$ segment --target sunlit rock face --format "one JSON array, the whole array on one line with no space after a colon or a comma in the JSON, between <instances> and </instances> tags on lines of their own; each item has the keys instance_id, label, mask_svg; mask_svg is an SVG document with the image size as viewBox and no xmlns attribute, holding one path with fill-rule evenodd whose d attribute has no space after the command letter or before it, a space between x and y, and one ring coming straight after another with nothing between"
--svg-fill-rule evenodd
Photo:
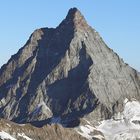
<instances>
[{"instance_id":1,"label":"sunlit rock face","mask_svg":"<svg viewBox=\"0 0 140 140\"><path fill-rule=\"evenodd\" d=\"M124 105L123 103L126 98L130 100L133 98L140 100L140 77L139 73L128 65L124 63L122 59L106 45L96 30L89 26L84 18L78 9L74 8L69 10L68 14L58 27L54 28L41 28L34 31L25 45L14 55L10 59L0 70L0 117L19 123L31 123L36 126L40 127L47 123L59 123L67 127L71 127L78 126L80 122L80 118L84 118L90 122L90 124L95 125L100 121L107 119L111 119L115 114L124 110Z\"/></svg>"},{"instance_id":2,"label":"sunlit rock face","mask_svg":"<svg viewBox=\"0 0 140 140\"><path fill-rule=\"evenodd\" d=\"M34 127L29 124L19 125L20 124L12 123L12 122L1 119L0 122L0 140L72 140L70 139L77 140L87 140L87 139L79 134L75 131L69 128L64 128L61 126L56 124L49 126L51 125L45 125L41 128Z\"/></svg>"}]
</instances>

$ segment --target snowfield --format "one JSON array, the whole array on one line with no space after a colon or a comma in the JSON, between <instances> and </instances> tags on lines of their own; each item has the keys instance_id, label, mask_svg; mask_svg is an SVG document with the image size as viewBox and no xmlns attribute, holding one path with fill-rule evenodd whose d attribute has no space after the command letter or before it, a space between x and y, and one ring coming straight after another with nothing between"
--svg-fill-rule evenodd
<instances>
[{"instance_id":1,"label":"snowfield","mask_svg":"<svg viewBox=\"0 0 140 140\"><path fill-rule=\"evenodd\" d=\"M95 135L94 132L95 131L99 131L103 133L105 137L106 140L140 140L140 104L137 100L133 99L130 101L127 99L125 99L124 102L124 108L123 112L119 112L119 113L112 117L112 119L102 121L99 125L95 127L91 126L90 122L86 123L89 125L80 126L75 130L81 135L89 140L92 140L93 138L97 138L100 140L104 139L103 138L103 136L98 134L99 135Z\"/></svg>"},{"instance_id":2,"label":"snowfield","mask_svg":"<svg viewBox=\"0 0 140 140\"><path fill-rule=\"evenodd\" d=\"M106 120L102 121L100 125L98 126L97 127L98 130L102 132L107 140L136 140L140 139L140 104L137 100L129 101L126 99L125 98L124 105L124 111L120 113L118 113L117 120L112 119L108 120Z\"/></svg>"}]
</instances>

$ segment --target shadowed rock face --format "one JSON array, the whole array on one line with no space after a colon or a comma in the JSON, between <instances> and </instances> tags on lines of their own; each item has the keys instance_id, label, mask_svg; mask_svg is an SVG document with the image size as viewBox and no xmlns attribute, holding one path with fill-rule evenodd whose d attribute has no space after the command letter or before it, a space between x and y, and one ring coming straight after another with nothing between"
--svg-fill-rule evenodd
<instances>
[{"instance_id":1,"label":"shadowed rock face","mask_svg":"<svg viewBox=\"0 0 140 140\"><path fill-rule=\"evenodd\" d=\"M108 119L115 113L123 110L123 100L126 98L130 99L133 98L140 99L140 76L138 72L127 65L120 59L118 55L108 48L98 33L88 25L86 21L79 11L75 7L69 11L67 16L57 28L42 28L35 31L30 37L24 47L19 50L17 54L13 55L9 61L0 70L0 116L7 119L20 123L32 122L34 124L39 124L43 122L42 124L50 122L61 123L68 127L73 121L77 125L78 119L88 114L87 119L93 122L93 117L95 121L103 119Z\"/></svg>"}]
</instances>

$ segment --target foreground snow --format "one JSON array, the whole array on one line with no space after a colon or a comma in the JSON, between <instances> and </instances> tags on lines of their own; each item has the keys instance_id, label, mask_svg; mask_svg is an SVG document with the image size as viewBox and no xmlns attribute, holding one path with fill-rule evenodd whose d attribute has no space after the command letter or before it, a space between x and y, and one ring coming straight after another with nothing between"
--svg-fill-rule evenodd
<instances>
[{"instance_id":1,"label":"foreground snow","mask_svg":"<svg viewBox=\"0 0 140 140\"><path fill-rule=\"evenodd\" d=\"M19 132L18 136L22 137L27 140L33 140L27 136L23 133L21 135Z\"/></svg>"},{"instance_id":2,"label":"foreground snow","mask_svg":"<svg viewBox=\"0 0 140 140\"><path fill-rule=\"evenodd\" d=\"M0 139L3 140L18 140L12 136L8 133L4 131L1 131L0 134ZM26 140L33 140L27 136L23 133L22 134L18 133L18 137L23 138Z\"/></svg>"},{"instance_id":3,"label":"foreground snow","mask_svg":"<svg viewBox=\"0 0 140 140\"><path fill-rule=\"evenodd\" d=\"M122 113L118 113L115 117L118 119L116 120L113 119L107 120L102 121L100 125L96 128L104 134L106 139L109 140L135 140L140 139L140 104L139 102L135 100L131 101L128 101L127 98L124 102L124 111Z\"/></svg>"},{"instance_id":4,"label":"foreground snow","mask_svg":"<svg viewBox=\"0 0 140 140\"><path fill-rule=\"evenodd\" d=\"M12 140L18 140L16 139L9 134L3 131L1 131L0 134L0 139L5 140L5 139Z\"/></svg>"}]
</instances>

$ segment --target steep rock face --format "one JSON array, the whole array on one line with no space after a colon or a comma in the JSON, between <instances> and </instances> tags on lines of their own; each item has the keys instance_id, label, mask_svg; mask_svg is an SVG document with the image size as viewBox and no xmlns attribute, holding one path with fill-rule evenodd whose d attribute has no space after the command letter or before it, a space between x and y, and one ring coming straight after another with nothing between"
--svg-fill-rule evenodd
<instances>
[{"instance_id":1,"label":"steep rock face","mask_svg":"<svg viewBox=\"0 0 140 140\"><path fill-rule=\"evenodd\" d=\"M63 124L67 124L78 118L90 113L87 117L91 122L98 120L111 118L112 115L123 110L123 102L125 98L132 99L130 98L140 99L140 76L138 72L127 65L120 59L118 55L108 48L98 33L87 24L84 18L78 10L75 8L70 10L66 18L56 29L50 28L42 28L35 31L31 36L24 47L20 49L18 53L11 57L7 64L2 67L0 71L0 113L1 117L20 123L42 121L48 122L47 118L52 118L51 121L60 122Z\"/></svg>"}]
</instances>

